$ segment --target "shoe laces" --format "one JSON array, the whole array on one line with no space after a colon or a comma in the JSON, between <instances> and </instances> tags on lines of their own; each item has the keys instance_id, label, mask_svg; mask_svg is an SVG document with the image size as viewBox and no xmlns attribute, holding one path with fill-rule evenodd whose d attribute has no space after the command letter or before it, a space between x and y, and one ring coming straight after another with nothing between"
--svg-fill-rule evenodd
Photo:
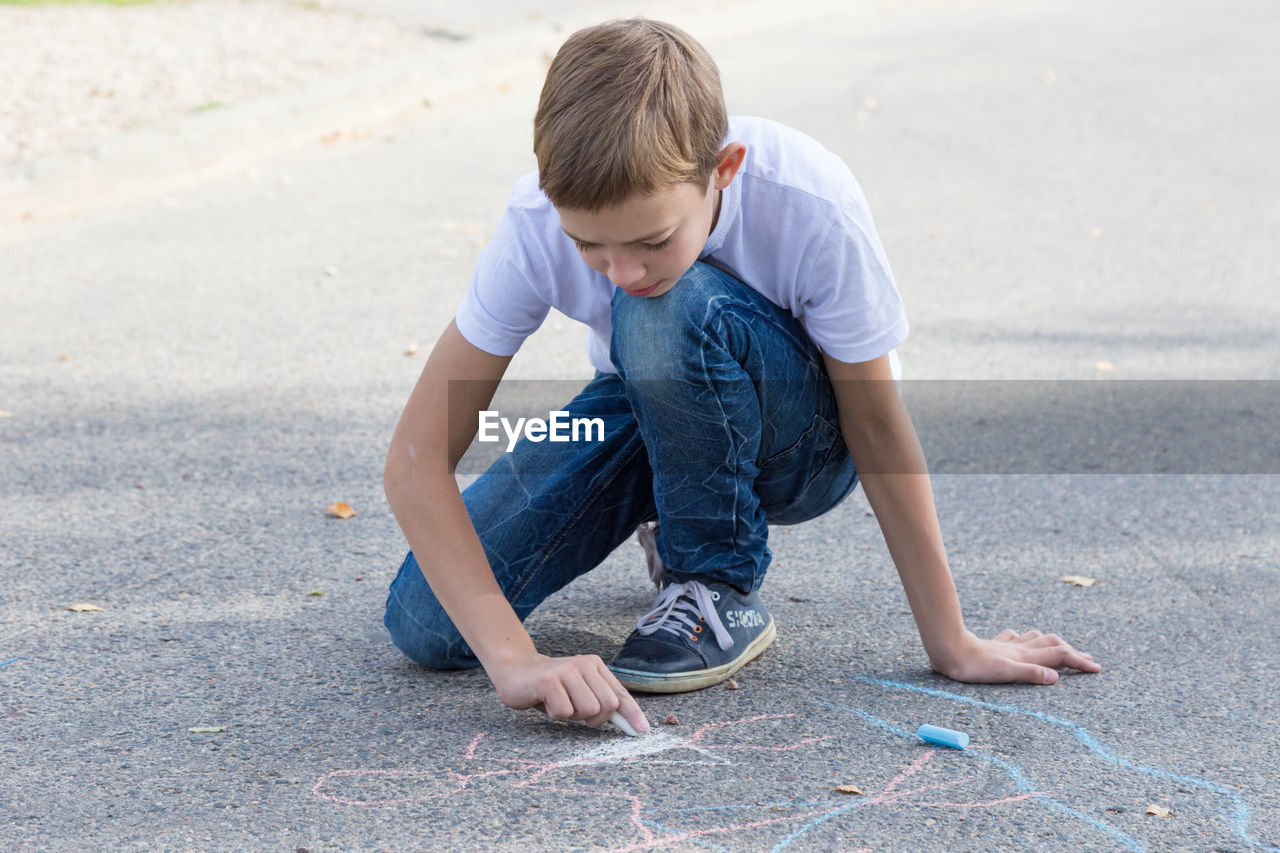
<instances>
[{"instance_id":1,"label":"shoe laces","mask_svg":"<svg viewBox=\"0 0 1280 853\"><path fill-rule=\"evenodd\" d=\"M701 631L701 623L705 622L711 629L721 650L726 650L734 645L733 639L723 624L715 608L715 601L720 596L699 582L693 580L670 585L659 592L651 610L637 621L636 628L641 635L648 636L659 630L664 630L684 638L696 640Z\"/></svg>"}]
</instances>

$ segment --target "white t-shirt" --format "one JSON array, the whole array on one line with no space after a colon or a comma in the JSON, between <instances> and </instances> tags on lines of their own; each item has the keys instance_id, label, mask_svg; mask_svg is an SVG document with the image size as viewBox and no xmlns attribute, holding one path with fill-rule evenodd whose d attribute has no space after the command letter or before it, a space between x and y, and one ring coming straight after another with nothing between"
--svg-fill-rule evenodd
<instances>
[{"instance_id":1,"label":"white t-shirt","mask_svg":"<svg viewBox=\"0 0 1280 853\"><path fill-rule=\"evenodd\" d=\"M778 123L758 118L734 117L726 140L746 143L746 157L734 180L723 190L718 220L699 259L730 273L800 320L810 337L829 355L844 362L862 362L890 353L895 377L900 375L895 350L909 331L905 312L863 194L846 164L812 138ZM518 180L494 237L483 251L455 320L461 333L471 344L494 355L513 355L553 308L589 326L588 357L600 372L617 372L610 359L611 301L616 288L607 277L589 268L560 226L559 216L539 186L536 171Z\"/></svg>"}]
</instances>

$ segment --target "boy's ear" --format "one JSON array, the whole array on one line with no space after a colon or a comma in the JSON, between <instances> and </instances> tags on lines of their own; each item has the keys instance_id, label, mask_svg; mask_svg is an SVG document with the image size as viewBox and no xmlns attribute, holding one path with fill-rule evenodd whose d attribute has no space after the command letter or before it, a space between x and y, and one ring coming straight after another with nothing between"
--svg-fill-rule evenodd
<instances>
[{"instance_id":1,"label":"boy's ear","mask_svg":"<svg viewBox=\"0 0 1280 853\"><path fill-rule=\"evenodd\" d=\"M716 190L724 189L731 183L744 160L747 148L745 144L740 142L731 142L722 149L719 154L720 159L712 174L712 188Z\"/></svg>"}]
</instances>

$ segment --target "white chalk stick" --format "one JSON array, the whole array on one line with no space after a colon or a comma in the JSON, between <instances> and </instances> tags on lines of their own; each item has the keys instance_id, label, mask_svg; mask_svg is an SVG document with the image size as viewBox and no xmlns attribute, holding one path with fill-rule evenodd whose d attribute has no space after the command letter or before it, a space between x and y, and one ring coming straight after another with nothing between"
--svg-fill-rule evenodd
<instances>
[{"instance_id":1,"label":"white chalk stick","mask_svg":"<svg viewBox=\"0 0 1280 853\"><path fill-rule=\"evenodd\" d=\"M625 718L620 712L615 712L611 715L610 722L625 734L631 737L639 737L640 735Z\"/></svg>"}]
</instances>

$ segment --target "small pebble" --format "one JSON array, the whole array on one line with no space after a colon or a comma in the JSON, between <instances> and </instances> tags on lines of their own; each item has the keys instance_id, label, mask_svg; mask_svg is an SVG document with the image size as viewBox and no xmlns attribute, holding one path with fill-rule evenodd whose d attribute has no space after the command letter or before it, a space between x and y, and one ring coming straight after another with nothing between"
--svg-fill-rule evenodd
<instances>
[{"instance_id":1,"label":"small pebble","mask_svg":"<svg viewBox=\"0 0 1280 853\"><path fill-rule=\"evenodd\" d=\"M730 690L736 690L740 689L740 685L733 679L729 679L725 685L725 689Z\"/></svg>"},{"instance_id":2,"label":"small pebble","mask_svg":"<svg viewBox=\"0 0 1280 853\"><path fill-rule=\"evenodd\" d=\"M674 726L679 724L679 720L675 714L669 714L665 721L667 723L665 724Z\"/></svg>"}]
</instances>

